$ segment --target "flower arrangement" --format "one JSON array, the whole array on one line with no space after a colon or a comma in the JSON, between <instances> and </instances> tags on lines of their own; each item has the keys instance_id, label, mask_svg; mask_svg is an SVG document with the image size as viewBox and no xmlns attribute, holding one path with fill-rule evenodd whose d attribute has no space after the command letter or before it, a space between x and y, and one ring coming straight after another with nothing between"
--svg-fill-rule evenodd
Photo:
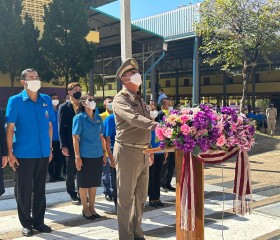
<instances>
[{"instance_id":1,"label":"flower arrangement","mask_svg":"<svg viewBox=\"0 0 280 240\"><path fill-rule=\"evenodd\" d=\"M243 114L238 114L237 111L228 107L223 107L219 113L214 110L211 105L206 105L202 104L194 108L183 107L179 110L172 110L168 115L164 116L163 121L156 127L156 135L160 143L160 147L163 148L174 146L186 152L192 152L193 156L197 156L201 153L205 152L210 149L213 150L222 150L226 151L232 147L236 147L241 151L245 150L249 152L254 142L254 138L255 128L253 123Z\"/></svg>"}]
</instances>

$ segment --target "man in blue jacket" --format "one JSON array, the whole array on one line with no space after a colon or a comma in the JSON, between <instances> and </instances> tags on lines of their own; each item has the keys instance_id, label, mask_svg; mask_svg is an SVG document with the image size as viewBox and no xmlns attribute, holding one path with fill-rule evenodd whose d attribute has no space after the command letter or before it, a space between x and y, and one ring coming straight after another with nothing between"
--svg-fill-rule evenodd
<instances>
[{"instance_id":1,"label":"man in blue jacket","mask_svg":"<svg viewBox=\"0 0 280 240\"><path fill-rule=\"evenodd\" d=\"M15 171L15 194L19 219L22 226L22 236L31 236L33 233L32 229L42 232L52 232L51 228L44 224L44 217L46 206L45 186L46 182L46 176L49 162L52 158L52 122L54 119L54 115L51 98L47 95L38 93L38 91L41 87L41 82L37 72L33 69L25 69L21 75L21 84L25 87L22 92L9 98L6 111L7 131L7 142L9 162L10 167ZM13 143L14 133L17 140Z\"/></svg>"}]
</instances>

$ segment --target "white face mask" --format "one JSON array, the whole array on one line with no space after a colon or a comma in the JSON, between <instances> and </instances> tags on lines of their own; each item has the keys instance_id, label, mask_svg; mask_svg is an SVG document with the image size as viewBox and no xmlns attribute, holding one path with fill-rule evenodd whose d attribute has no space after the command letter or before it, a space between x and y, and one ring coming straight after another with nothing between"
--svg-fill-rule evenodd
<instances>
[{"instance_id":1,"label":"white face mask","mask_svg":"<svg viewBox=\"0 0 280 240\"><path fill-rule=\"evenodd\" d=\"M26 81L26 88L31 91L33 92L37 92L41 87L41 81L37 80L33 80L31 81Z\"/></svg>"},{"instance_id":2,"label":"white face mask","mask_svg":"<svg viewBox=\"0 0 280 240\"><path fill-rule=\"evenodd\" d=\"M130 82L138 86L140 86L142 83L142 79L140 74L138 73L136 73L130 77Z\"/></svg>"},{"instance_id":3,"label":"white face mask","mask_svg":"<svg viewBox=\"0 0 280 240\"><path fill-rule=\"evenodd\" d=\"M168 107L168 110L169 112L173 110L173 107Z\"/></svg>"},{"instance_id":4,"label":"white face mask","mask_svg":"<svg viewBox=\"0 0 280 240\"><path fill-rule=\"evenodd\" d=\"M57 99L53 99L52 101L52 105L57 106L59 104L59 100Z\"/></svg>"},{"instance_id":5,"label":"white face mask","mask_svg":"<svg viewBox=\"0 0 280 240\"><path fill-rule=\"evenodd\" d=\"M113 111L113 107L112 102L108 102L110 103L107 103L107 106L108 110Z\"/></svg>"},{"instance_id":6,"label":"white face mask","mask_svg":"<svg viewBox=\"0 0 280 240\"><path fill-rule=\"evenodd\" d=\"M88 108L89 108L93 110L94 110L96 106L96 102L94 101L89 102L87 99L86 103Z\"/></svg>"},{"instance_id":7,"label":"white face mask","mask_svg":"<svg viewBox=\"0 0 280 240\"><path fill-rule=\"evenodd\" d=\"M152 110L154 111L150 111L150 116L153 120L154 119L158 116L158 111L156 110Z\"/></svg>"}]
</instances>

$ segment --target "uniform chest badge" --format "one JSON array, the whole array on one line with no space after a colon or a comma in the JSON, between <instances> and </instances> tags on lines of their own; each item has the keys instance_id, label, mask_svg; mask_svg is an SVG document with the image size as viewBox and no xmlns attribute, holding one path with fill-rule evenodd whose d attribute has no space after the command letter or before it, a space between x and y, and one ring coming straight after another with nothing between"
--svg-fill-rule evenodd
<instances>
[{"instance_id":1,"label":"uniform chest badge","mask_svg":"<svg viewBox=\"0 0 280 240\"><path fill-rule=\"evenodd\" d=\"M45 118L49 119L47 118L49 118L49 114L47 110L45 112Z\"/></svg>"}]
</instances>

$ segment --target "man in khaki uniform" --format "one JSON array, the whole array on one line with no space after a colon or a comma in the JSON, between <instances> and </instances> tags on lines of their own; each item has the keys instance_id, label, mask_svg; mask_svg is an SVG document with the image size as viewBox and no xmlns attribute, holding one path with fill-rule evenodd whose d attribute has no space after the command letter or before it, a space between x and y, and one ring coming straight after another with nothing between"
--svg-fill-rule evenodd
<instances>
[{"instance_id":1,"label":"man in khaki uniform","mask_svg":"<svg viewBox=\"0 0 280 240\"><path fill-rule=\"evenodd\" d=\"M113 106L113 111L115 116L116 126L116 133L114 149L113 153L116 166L117 176L118 205L117 207L119 234L119 239L124 240L145 239L141 225L144 207L148 191L149 163L153 161L152 157L143 154L143 150L147 148L150 142L151 137L150 132L155 129L157 123L152 121L146 106L138 90L142 82L141 76L138 69L138 64L135 59L130 58L125 61L119 69L116 74L122 83L123 89L114 97Z\"/></svg>"},{"instance_id":2,"label":"man in khaki uniform","mask_svg":"<svg viewBox=\"0 0 280 240\"><path fill-rule=\"evenodd\" d=\"M274 134L276 122L277 112L277 109L273 107L275 106L272 104L271 103L267 109L266 109L267 125L268 126L267 130L267 134L271 135L272 137Z\"/></svg>"}]
</instances>

